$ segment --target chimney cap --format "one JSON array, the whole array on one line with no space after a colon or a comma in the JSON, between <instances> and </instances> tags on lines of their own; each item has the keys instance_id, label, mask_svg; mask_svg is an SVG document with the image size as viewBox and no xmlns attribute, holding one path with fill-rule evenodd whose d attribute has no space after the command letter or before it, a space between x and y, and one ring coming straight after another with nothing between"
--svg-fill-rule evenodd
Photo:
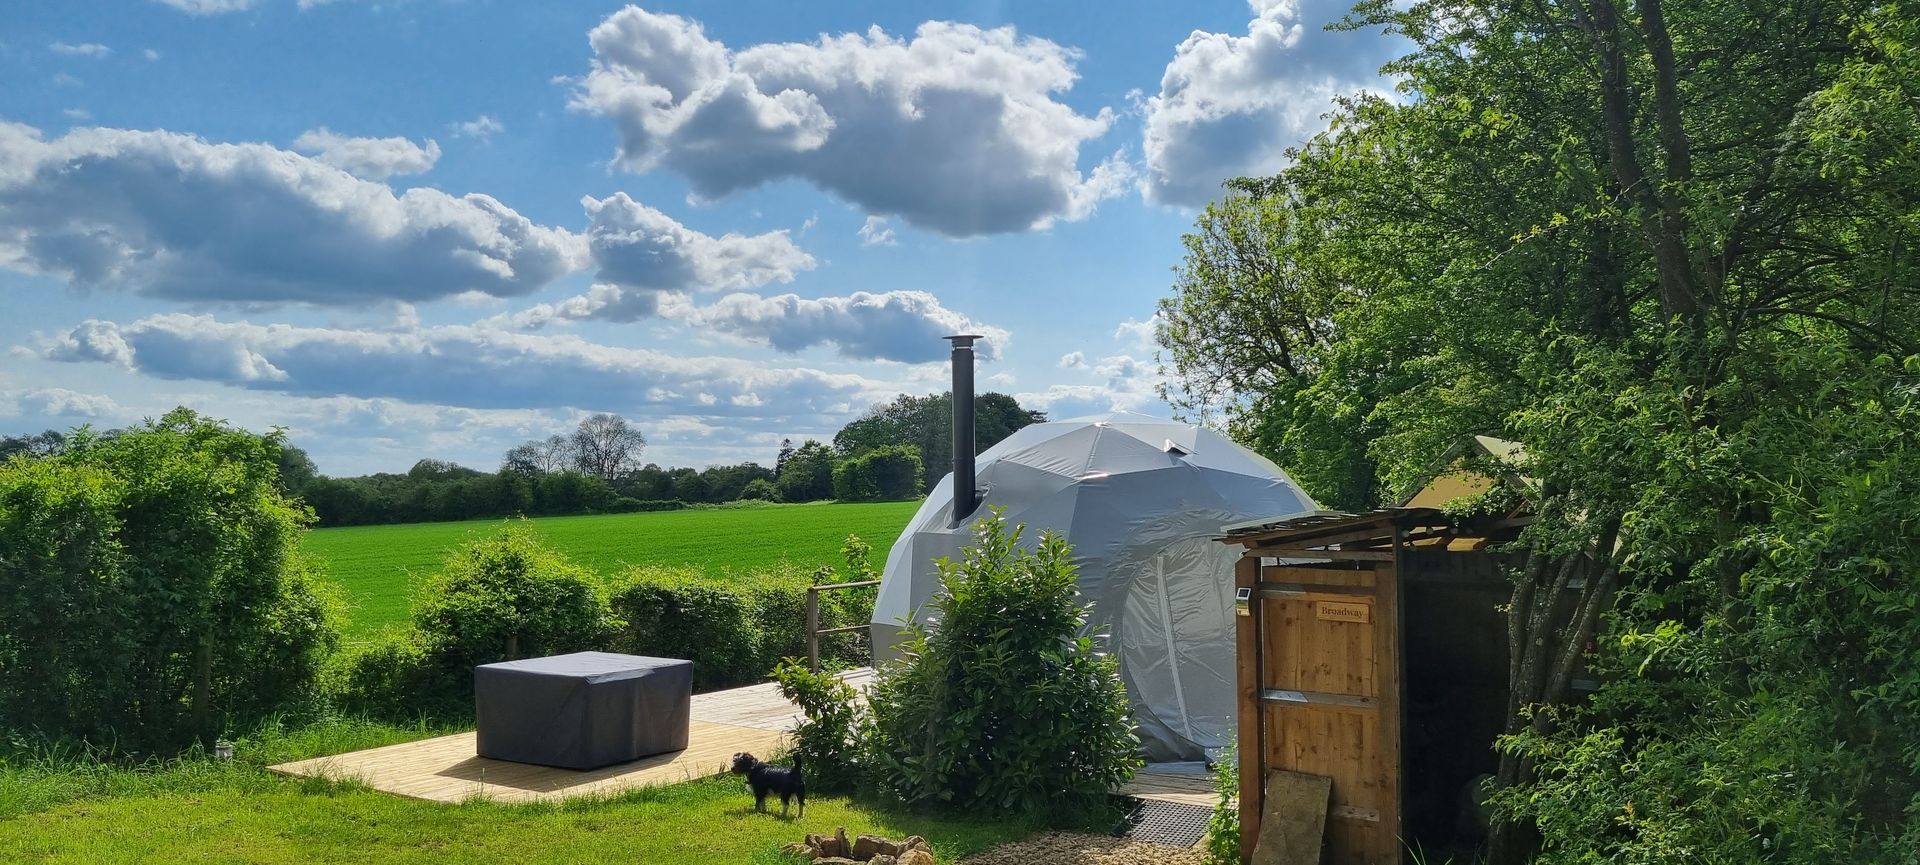
<instances>
[{"instance_id":1,"label":"chimney cap","mask_svg":"<svg viewBox=\"0 0 1920 865\"><path fill-rule=\"evenodd\" d=\"M942 337L943 339L953 341L956 348L961 347L970 347L975 340L984 339L984 335L972 334L957 334Z\"/></svg>"}]
</instances>

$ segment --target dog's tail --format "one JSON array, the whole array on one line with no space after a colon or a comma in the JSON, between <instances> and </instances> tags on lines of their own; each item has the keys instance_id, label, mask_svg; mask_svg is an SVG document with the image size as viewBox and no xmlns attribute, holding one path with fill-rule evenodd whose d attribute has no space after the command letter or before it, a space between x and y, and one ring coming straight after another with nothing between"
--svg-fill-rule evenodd
<instances>
[{"instance_id":1,"label":"dog's tail","mask_svg":"<svg viewBox=\"0 0 1920 865\"><path fill-rule=\"evenodd\" d=\"M794 777L804 780L803 758L801 754L794 752L792 760Z\"/></svg>"}]
</instances>

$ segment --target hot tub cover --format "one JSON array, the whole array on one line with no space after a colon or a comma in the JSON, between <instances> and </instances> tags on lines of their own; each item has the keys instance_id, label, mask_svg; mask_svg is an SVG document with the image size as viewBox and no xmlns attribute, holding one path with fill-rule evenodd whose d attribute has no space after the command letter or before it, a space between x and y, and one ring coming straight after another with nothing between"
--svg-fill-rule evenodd
<instances>
[{"instance_id":1,"label":"hot tub cover","mask_svg":"<svg viewBox=\"0 0 1920 865\"><path fill-rule=\"evenodd\" d=\"M691 661L599 652L582 652L477 666L474 671L477 753L482 757L575 769L592 769L686 748L689 733L692 666Z\"/></svg>"}]
</instances>

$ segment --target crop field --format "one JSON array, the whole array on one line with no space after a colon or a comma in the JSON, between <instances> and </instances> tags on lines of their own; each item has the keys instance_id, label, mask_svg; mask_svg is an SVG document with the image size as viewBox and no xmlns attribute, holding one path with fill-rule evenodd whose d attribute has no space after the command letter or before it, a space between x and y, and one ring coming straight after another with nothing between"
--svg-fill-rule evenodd
<instances>
[{"instance_id":1,"label":"crop field","mask_svg":"<svg viewBox=\"0 0 1920 865\"><path fill-rule=\"evenodd\" d=\"M857 534L874 547L874 567L883 565L885 554L918 506L918 502L786 505L532 519L528 521L545 541L585 567L610 575L633 563L701 567L711 574L750 571L784 563L807 569L841 563L840 548L848 534ZM436 571L449 550L475 536L492 531L501 521L474 521L326 528L311 531L303 545L341 588L350 610L345 638L357 641L407 619L410 587Z\"/></svg>"}]
</instances>

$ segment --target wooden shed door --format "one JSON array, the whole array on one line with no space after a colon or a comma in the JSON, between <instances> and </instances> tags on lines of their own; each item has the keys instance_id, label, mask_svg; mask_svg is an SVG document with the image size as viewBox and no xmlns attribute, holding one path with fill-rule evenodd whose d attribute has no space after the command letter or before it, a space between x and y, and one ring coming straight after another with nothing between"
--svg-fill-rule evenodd
<instances>
[{"instance_id":1,"label":"wooden shed door","mask_svg":"<svg viewBox=\"0 0 1920 865\"><path fill-rule=\"evenodd\" d=\"M1401 861L1398 777L1400 759L1397 584L1391 563L1379 562L1370 570L1277 566L1263 566L1247 624L1259 651L1254 675L1259 684L1257 697L1243 687L1242 724L1249 717L1246 697L1255 696L1259 728L1242 732L1243 752L1252 732L1261 758L1261 774L1280 769L1332 778L1332 807L1327 820L1328 862L1337 865L1385 865Z\"/></svg>"}]
</instances>

